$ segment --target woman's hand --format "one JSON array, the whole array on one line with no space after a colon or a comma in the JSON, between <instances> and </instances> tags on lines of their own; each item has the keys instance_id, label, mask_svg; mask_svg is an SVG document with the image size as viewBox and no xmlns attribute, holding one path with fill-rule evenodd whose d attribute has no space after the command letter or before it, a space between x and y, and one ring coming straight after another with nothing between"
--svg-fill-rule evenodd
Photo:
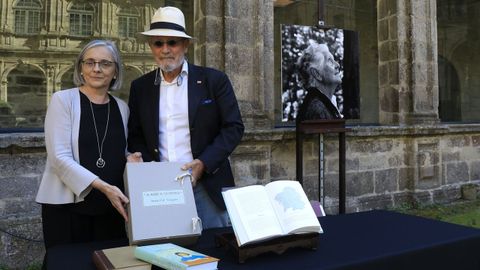
<instances>
[{"instance_id":1,"label":"woman's hand","mask_svg":"<svg viewBox=\"0 0 480 270\"><path fill-rule=\"evenodd\" d=\"M129 200L122 192L119 188L113 185L111 185L98 178L91 183L92 187L102 192L110 201L113 206L122 216L127 223L128 221L128 216L125 207L129 202Z\"/></svg>"}]
</instances>

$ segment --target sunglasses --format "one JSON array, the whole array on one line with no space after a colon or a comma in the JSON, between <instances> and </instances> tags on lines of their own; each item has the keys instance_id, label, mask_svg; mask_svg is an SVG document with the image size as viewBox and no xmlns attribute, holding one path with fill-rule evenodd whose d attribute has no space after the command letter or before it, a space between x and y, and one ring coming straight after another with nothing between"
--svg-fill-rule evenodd
<instances>
[{"instance_id":1,"label":"sunglasses","mask_svg":"<svg viewBox=\"0 0 480 270\"><path fill-rule=\"evenodd\" d=\"M172 47L174 47L178 45L182 40L177 40L171 39L173 40L164 41L158 40L152 43L154 46L159 48L163 47L164 44L167 44L167 46Z\"/></svg>"}]
</instances>

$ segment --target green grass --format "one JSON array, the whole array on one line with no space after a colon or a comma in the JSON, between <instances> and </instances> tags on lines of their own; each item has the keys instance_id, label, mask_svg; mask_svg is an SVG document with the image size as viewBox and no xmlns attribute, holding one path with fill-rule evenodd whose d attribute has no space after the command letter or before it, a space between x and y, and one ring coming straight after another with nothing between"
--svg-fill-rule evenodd
<instances>
[{"instance_id":1,"label":"green grass","mask_svg":"<svg viewBox=\"0 0 480 270\"><path fill-rule=\"evenodd\" d=\"M404 206L392 209L392 210L397 211L403 213L430 218L447 222L462 225L476 228L480 228L480 199L475 201L461 201L453 203L446 205L442 205L438 204L425 206Z\"/></svg>"},{"instance_id":2,"label":"green grass","mask_svg":"<svg viewBox=\"0 0 480 270\"><path fill-rule=\"evenodd\" d=\"M40 263L34 263L29 265L25 268L23 269L27 270L40 270L42 266L42 264ZM5 266L1 265L0 265L0 270L9 270L11 269Z\"/></svg>"}]
</instances>

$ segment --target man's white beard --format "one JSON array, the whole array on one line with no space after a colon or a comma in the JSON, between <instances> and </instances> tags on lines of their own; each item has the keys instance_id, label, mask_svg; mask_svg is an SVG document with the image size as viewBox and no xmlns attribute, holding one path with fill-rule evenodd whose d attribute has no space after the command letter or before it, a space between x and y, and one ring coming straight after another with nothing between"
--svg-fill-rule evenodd
<instances>
[{"instance_id":1,"label":"man's white beard","mask_svg":"<svg viewBox=\"0 0 480 270\"><path fill-rule=\"evenodd\" d=\"M163 65L161 64L158 65L160 69L164 72L171 72L178 68L178 67L182 66L182 65L184 61L184 57L183 57L176 63Z\"/></svg>"}]
</instances>

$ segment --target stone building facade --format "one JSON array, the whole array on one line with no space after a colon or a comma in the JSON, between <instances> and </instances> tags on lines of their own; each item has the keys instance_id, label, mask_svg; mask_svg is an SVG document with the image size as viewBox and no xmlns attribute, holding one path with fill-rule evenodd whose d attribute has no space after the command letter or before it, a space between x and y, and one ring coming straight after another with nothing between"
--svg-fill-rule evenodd
<instances>
[{"instance_id":1,"label":"stone building facade","mask_svg":"<svg viewBox=\"0 0 480 270\"><path fill-rule=\"evenodd\" d=\"M467 184L480 184L480 124L470 123L445 124L439 118L439 85L436 0L411 0L405 1L377 0L374 4L376 13L376 53L378 60L373 77L376 81L373 86L378 119L374 125L365 125L354 121L348 122L346 176L347 212L392 207L415 203L424 204L450 202L461 198L461 186ZM297 2L265 0L196 0L189 3L194 15L191 23L197 38L192 49L194 62L226 71L233 83L246 126L246 133L241 144L231 156L236 185L264 184L278 179L295 179L295 130L291 127L278 127L275 82L274 5L279 2ZM33 262L41 261L43 252L39 206L33 201L46 158L43 133L0 133L0 265L21 268ZM29 55L32 50L52 46L76 47L82 43L62 38L63 27L53 26L42 34L54 36L39 44L32 44L29 38L18 40L14 32L2 31L0 43L0 73L1 79L0 100L6 100L6 85L10 82L5 74L19 65L29 65L46 80L46 96L62 88L62 77L67 71L76 54L66 49L60 61L51 56L23 62L21 58L8 58L8 51L27 44L32 47L19 55ZM338 205L338 144L335 135L327 135L325 139L325 204L328 214L336 214ZM311 199L318 199L318 148L317 137L311 136L304 145L304 188ZM140 74L152 68L146 45L137 41L116 39L124 53L125 62ZM48 7L52 13L66 14L69 1L54 0ZM101 14L111 14L116 1L94 1L105 10ZM155 6L144 0L143 24L148 21ZM11 8L11 1L0 0L2 26L6 16L11 16L11 11L4 11L5 7ZM100 36L109 35L108 31L94 34ZM127 48L135 48L136 53L129 53ZM341 1L353 6L355 1ZM45 108L46 103L39 102L39 106Z\"/></svg>"}]
</instances>

